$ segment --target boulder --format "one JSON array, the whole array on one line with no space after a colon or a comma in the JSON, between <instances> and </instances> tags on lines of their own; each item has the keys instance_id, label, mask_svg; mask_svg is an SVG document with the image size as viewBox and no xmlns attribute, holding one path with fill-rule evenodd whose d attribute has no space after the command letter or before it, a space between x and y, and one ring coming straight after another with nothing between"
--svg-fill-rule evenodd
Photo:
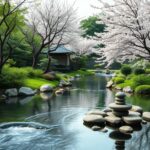
<instances>
[{"instance_id":1,"label":"boulder","mask_svg":"<svg viewBox=\"0 0 150 150\"><path fill-rule=\"evenodd\" d=\"M83 118L84 124L91 126L104 126L105 124L105 120L102 116L98 115L87 115Z\"/></svg>"},{"instance_id":2,"label":"boulder","mask_svg":"<svg viewBox=\"0 0 150 150\"><path fill-rule=\"evenodd\" d=\"M123 88L123 92L129 93L133 93L133 89L129 86Z\"/></svg>"},{"instance_id":3,"label":"boulder","mask_svg":"<svg viewBox=\"0 0 150 150\"><path fill-rule=\"evenodd\" d=\"M17 97L18 96L18 92L16 88L11 88L13 89L7 89L5 92L5 94L9 97Z\"/></svg>"},{"instance_id":4,"label":"boulder","mask_svg":"<svg viewBox=\"0 0 150 150\"><path fill-rule=\"evenodd\" d=\"M64 89L59 89L55 91L55 94L58 95L63 95L64 91Z\"/></svg>"},{"instance_id":5,"label":"boulder","mask_svg":"<svg viewBox=\"0 0 150 150\"><path fill-rule=\"evenodd\" d=\"M130 111L137 112L139 112L141 115L143 113L143 109L139 106L137 106L133 105Z\"/></svg>"},{"instance_id":6,"label":"boulder","mask_svg":"<svg viewBox=\"0 0 150 150\"><path fill-rule=\"evenodd\" d=\"M106 87L108 88L112 88L113 84L114 84L112 80L111 80L107 83Z\"/></svg>"},{"instance_id":7,"label":"boulder","mask_svg":"<svg viewBox=\"0 0 150 150\"><path fill-rule=\"evenodd\" d=\"M0 101L3 101L7 99L7 96L5 95L0 95Z\"/></svg>"},{"instance_id":8,"label":"boulder","mask_svg":"<svg viewBox=\"0 0 150 150\"><path fill-rule=\"evenodd\" d=\"M142 122L142 118L140 116L134 115L128 115L130 116L123 117L123 121L127 124L132 125L138 125Z\"/></svg>"},{"instance_id":9,"label":"boulder","mask_svg":"<svg viewBox=\"0 0 150 150\"><path fill-rule=\"evenodd\" d=\"M118 90L122 90L122 88L118 86L115 86L115 89Z\"/></svg>"},{"instance_id":10,"label":"boulder","mask_svg":"<svg viewBox=\"0 0 150 150\"><path fill-rule=\"evenodd\" d=\"M133 132L133 128L129 126L123 126L119 128L119 131L126 134L131 134Z\"/></svg>"},{"instance_id":11,"label":"boulder","mask_svg":"<svg viewBox=\"0 0 150 150\"><path fill-rule=\"evenodd\" d=\"M62 87L72 86L72 83L68 81L61 80L59 86Z\"/></svg>"},{"instance_id":12,"label":"boulder","mask_svg":"<svg viewBox=\"0 0 150 150\"><path fill-rule=\"evenodd\" d=\"M150 112L144 112L143 115L143 119L146 121L150 122Z\"/></svg>"},{"instance_id":13,"label":"boulder","mask_svg":"<svg viewBox=\"0 0 150 150\"><path fill-rule=\"evenodd\" d=\"M21 87L19 90L19 95L22 96L31 96L35 95L36 92L30 88L28 87Z\"/></svg>"},{"instance_id":14,"label":"boulder","mask_svg":"<svg viewBox=\"0 0 150 150\"><path fill-rule=\"evenodd\" d=\"M109 116L105 117L106 122L114 126L119 125L121 122L121 118L114 116Z\"/></svg>"},{"instance_id":15,"label":"boulder","mask_svg":"<svg viewBox=\"0 0 150 150\"><path fill-rule=\"evenodd\" d=\"M46 85L42 85L40 88L40 92L49 92L53 91L53 87L48 84L44 84Z\"/></svg>"}]
</instances>

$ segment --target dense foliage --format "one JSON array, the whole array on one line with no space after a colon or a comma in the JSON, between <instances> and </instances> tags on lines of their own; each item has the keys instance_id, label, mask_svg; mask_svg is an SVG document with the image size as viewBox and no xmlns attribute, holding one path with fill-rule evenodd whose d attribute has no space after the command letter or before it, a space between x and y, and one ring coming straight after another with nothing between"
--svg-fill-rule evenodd
<instances>
[{"instance_id":1,"label":"dense foliage","mask_svg":"<svg viewBox=\"0 0 150 150\"><path fill-rule=\"evenodd\" d=\"M121 73L127 76L127 75L131 74L132 70L130 66L126 65L125 65L121 67Z\"/></svg>"}]
</instances>

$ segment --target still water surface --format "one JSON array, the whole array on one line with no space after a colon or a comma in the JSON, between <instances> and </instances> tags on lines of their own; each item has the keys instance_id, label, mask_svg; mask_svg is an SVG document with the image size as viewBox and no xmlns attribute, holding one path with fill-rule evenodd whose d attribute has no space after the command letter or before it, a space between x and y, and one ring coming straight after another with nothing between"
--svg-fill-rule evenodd
<instances>
[{"instance_id":1,"label":"still water surface","mask_svg":"<svg viewBox=\"0 0 150 150\"><path fill-rule=\"evenodd\" d=\"M107 78L100 76L93 76L76 80L73 84L70 95L56 96L51 95L53 94L43 94L19 100L17 99L11 99L7 101L7 103L0 105L0 123L9 122L34 122L39 123L48 127L48 129L37 129L30 127L10 127L6 129L0 129L0 150L111 150L115 149L115 141L109 138L109 134L113 131L110 128L107 133L97 132L92 131L83 125L83 121L82 120L86 112L94 108L104 109L110 103L114 101L114 93L107 89L106 88L106 82ZM126 142L126 150L149 150L150 148L150 126L149 124L143 125L143 129L133 134L131 139ZM149 98L143 98L132 96L127 98L128 103L130 103L142 106L146 111L150 111L150 100L148 101Z\"/></svg>"}]
</instances>

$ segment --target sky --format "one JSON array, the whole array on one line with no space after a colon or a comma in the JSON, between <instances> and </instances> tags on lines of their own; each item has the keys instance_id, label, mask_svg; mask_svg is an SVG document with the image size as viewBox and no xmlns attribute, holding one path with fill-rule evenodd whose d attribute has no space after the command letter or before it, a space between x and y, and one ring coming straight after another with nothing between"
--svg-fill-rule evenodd
<instances>
[{"instance_id":1,"label":"sky","mask_svg":"<svg viewBox=\"0 0 150 150\"><path fill-rule=\"evenodd\" d=\"M97 14L101 11L99 10L91 7L91 5L102 7L101 6L101 5L99 1L97 0L76 0L76 4L75 2L76 8L78 8L77 13L80 18L81 16L81 20L83 17L83 19L88 17L89 16L93 16L91 15ZM109 3L112 3L113 0L105 0ZM68 1L72 1L74 0L70 0Z\"/></svg>"},{"instance_id":2,"label":"sky","mask_svg":"<svg viewBox=\"0 0 150 150\"><path fill-rule=\"evenodd\" d=\"M91 7L91 5L98 6L101 4L97 1L99 0L77 0L76 2L77 12L78 16L82 18L88 18L86 17L91 16L95 14L99 13L99 10L96 9Z\"/></svg>"}]
</instances>

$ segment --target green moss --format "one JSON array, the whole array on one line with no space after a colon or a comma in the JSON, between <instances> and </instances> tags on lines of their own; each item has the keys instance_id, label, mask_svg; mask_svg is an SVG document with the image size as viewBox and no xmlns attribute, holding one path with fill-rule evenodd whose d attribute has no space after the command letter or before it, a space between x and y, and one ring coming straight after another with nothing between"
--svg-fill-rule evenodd
<instances>
[{"instance_id":1,"label":"green moss","mask_svg":"<svg viewBox=\"0 0 150 150\"><path fill-rule=\"evenodd\" d=\"M145 95L150 95L150 85L143 85L136 87L135 91L137 95L138 94Z\"/></svg>"}]
</instances>

